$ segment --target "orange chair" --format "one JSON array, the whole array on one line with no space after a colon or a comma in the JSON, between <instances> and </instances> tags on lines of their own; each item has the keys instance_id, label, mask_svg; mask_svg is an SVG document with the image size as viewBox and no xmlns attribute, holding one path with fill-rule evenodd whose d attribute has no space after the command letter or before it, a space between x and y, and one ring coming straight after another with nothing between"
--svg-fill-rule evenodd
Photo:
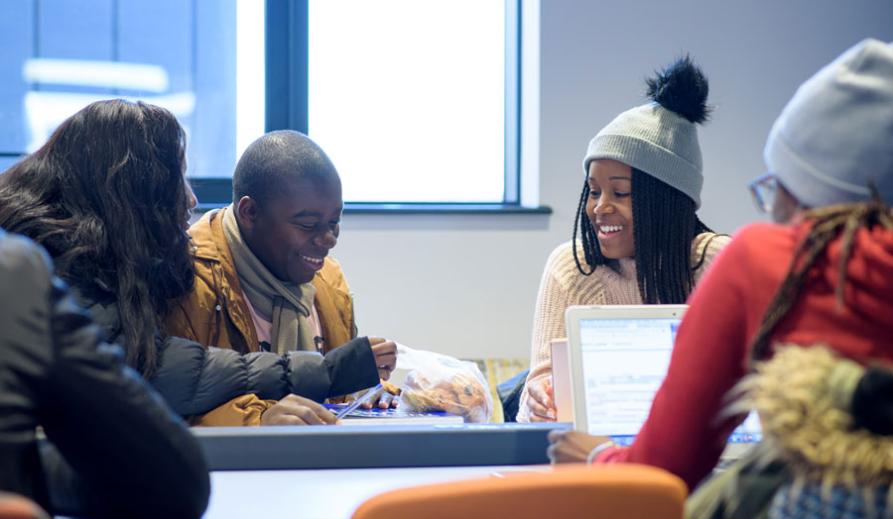
<instances>
[{"instance_id":1,"label":"orange chair","mask_svg":"<svg viewBox=\"0 0 893 519\"><path fill-rule=\"evenodd\" d=\"M394 519L411 518L438 519L563 518L679 519L683 517L687 488L682 480L660 469L641 465L618 465L562 467L552 471L540 473L526 473L500 478L477 479L401 489L375 496L363 503L353 515L353 519Z\"/></svg>"},{"instance_id":2,"label":"orange chair","mask_svg":"<svg viewBox=\"0 0 893 519\"><path fill-rule=\"evenodd\" d=\"M14 494L4 492L0 492L0 519L48 519L49 516L36 504L27 498Z\"/></svg>"}]
</instances>

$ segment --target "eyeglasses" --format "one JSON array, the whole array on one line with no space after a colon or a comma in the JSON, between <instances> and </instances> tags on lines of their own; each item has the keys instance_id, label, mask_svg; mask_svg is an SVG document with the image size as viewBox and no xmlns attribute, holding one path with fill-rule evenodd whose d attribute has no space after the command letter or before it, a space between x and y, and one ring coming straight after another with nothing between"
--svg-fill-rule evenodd
<instances>
[{"instance_id":1,"label":"eyeglasses","mask_svg":"<svg viewBox=\"0 0 893 519\"><path fill-rule=\"evenodd\" d=\"M772 173L766 173L756 178L750 182L748 186L751 192L754 202L758 209L766 213L771 213L776 200L776 196L778 192L779 184L776 176Z\"/></svg>"}]
</instances>

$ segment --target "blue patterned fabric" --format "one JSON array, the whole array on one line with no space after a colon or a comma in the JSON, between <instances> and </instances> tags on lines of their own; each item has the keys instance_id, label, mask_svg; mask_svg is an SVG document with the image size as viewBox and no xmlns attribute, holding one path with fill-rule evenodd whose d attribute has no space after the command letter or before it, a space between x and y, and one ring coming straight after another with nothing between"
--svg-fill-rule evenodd
<instances>
[{"instance_id":1,"label":"blue patterned fabric","mask_svg":"<svg viewBox=\"0 0 893 519\"><path fill-rule=\"evenodd\" d=\"M771 504L768 515L768 519L797 519L818 518L851 519L880 518L888 517L887 512L887 501L888 487L879 487L871 491L872 503L867 503L862 490L850 490L840 486L835 486L832 490L830 499L824 500L821 494L821 486L817 484L805 485L799 495L795 496L791 485L787 484L778 491Z\"/></svg>"}]
</instances>

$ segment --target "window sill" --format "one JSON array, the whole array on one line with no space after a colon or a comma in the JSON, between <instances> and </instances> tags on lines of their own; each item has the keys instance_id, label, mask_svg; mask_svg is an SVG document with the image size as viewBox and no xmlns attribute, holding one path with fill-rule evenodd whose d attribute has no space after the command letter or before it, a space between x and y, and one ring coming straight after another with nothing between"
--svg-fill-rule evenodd
<instances>
[{"instance_id":1,"label":"window sill","mask_svg":"<svg viewBox=\"0 0 893 519\"><path fill-rule=\"evenodd\" d=\"M346 203L344 210L344 214L552 214L552 209L547 206L526 207L515 204L477 203Z\"/></svg>"},{"instance_id":2,"label":"window sill","mask_svg":"<svg viewBox=\"0 0 893 519\"><path fill-rule=\"evenodd\" d=\"M469 214L473 215L496 214L540 214L547 215L553 212L551 208L547 206L526 207L514 204L470 203L446 203L440 204L426 203L345 203L344 214ZM193 211L198 212L204 212L224 207L229 203L200 203Z\"/></svg>"}]
</instances>

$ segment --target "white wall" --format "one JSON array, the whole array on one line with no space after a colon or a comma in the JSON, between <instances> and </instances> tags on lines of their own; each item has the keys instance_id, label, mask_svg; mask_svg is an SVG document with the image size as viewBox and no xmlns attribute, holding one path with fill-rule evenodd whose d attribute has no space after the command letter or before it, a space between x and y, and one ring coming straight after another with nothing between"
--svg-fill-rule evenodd
<instances>
[{"instance_id":1,"label":"white wall","mask_svg":"<svg viewBox=\"0 0 893 519\"><path fill-rule=\"evenodd\" d=\"M639 0L541 0L539 167L540 203L553 207L553 215L501 215L479 216L427 215L345 215L336 257L342 262L355 295L360 333L393 338L408 345L465 357L524 357L528 356L533 308L543 264L552 247L570 238L575 209L583 179L580 161L590 138L619 112L643 102L644 77L682 53L689 52L709 76L715 115L700 133L705 165L702 219L716 229L729 232L758 217L746 189L746 182L764 171L761 152L772 121L799 84L819 68L860 39L870 36L893 42L893 3L886 0L762 0L746 1L674 0L670 2Z\"/></svg>"}]
</instances>

